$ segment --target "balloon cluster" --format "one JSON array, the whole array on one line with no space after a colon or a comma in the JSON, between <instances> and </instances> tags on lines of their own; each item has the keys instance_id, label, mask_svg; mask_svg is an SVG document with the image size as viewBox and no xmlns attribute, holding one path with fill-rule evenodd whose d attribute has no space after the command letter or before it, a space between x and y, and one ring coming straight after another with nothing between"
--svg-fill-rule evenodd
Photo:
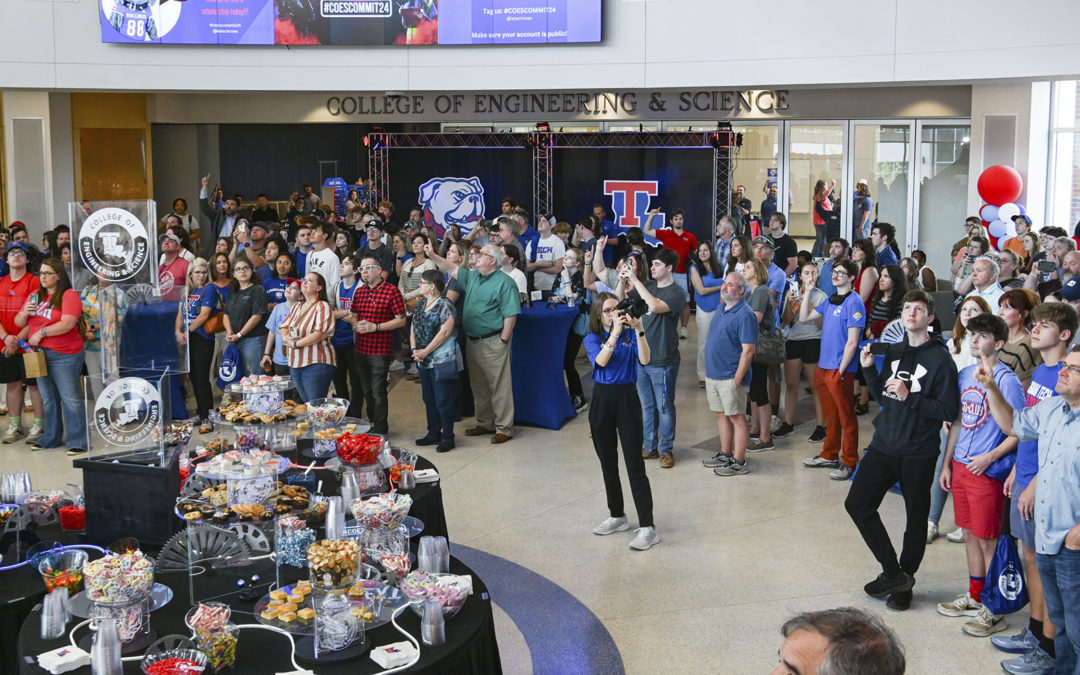
<instances>
[{"instance_id":1,"label":"balloon cluster","mask_svg":"<svg viewBox=\"0 0 1080 675\"><path fill-rule=\"evenodd\" d=\"M1017 233L1012 218L1018 215L1026 215L1024 207L1014 202L1023 191L1023 178L1016 169L1003 165L995 165L984 170L978 179L977 188L980 195L986 203L979 212L982 223L992 237L1003 241L1015 237Z\"/></svg>"}]
</instances>

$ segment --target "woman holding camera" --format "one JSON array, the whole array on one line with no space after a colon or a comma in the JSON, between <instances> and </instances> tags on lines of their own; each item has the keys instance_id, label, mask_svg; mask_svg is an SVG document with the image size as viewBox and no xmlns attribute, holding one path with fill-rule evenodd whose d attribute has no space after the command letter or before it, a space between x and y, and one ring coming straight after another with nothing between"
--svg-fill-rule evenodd
<instances>
[{"instance_id":1,"label":"woman holding camera","mask_svg":"<svg viewBox=\"0 0 1080 675\"><path fill-rule=\"evenodd\" d=\"M636 384L638 364L647 365L650 359L650 351L640 319L615 310L618 300L611 293L600 293L594 299L590 316L589 332L584 341L586 352L593 365L594 390L589 419L594 448L601 465L610 516L593 530L596 535L606 535L630 529L625 515L622 490L618 469L618 445L621 440L623 456L638 517L638 529L629 547L645 551L661 541L654 527L652 494L641 451L644 442L642 410Z\"/></svg>"}]
</instances>

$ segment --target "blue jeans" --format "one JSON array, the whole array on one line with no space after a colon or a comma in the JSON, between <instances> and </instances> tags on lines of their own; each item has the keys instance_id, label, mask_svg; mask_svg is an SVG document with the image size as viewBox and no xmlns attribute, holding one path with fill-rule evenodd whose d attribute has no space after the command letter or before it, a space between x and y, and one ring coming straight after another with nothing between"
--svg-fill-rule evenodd
<instances>
[{"instance_id":1,"label":"blue jeans","mask_svg":"<svg viewBox=\"0 0 1080 675\"><path fill-rule=\"evenodd\" d=\"M676 424L675 393L679 362L666 366L638 365L637 387L642 406L644 433L644 452L649 453L657 449L660 453L672 453Z\"/></svg>"},{"instance_id":2,"label":"blue jeans","mask_svg":"<svg viewBox=\"0 0 1080 675\"><path fill-rule=\"evenodd\" d=\"M261 374L263 371L259 364L264 354L264 350L266 341L266 333L262 335L245 337L235 343L241 355L241 361L244 375L247 376Z\"/></svg>"},{"instance_id":3,"label":"blue jeans","mask_svg":"<svg viewBox=\"0 0 1080 675\"><path fill-rule=\"evenodd\" d=\"M460 384L457 379L440 381L435 380L434 369L421 366L419 371L422 388L422 397L426 408L427 438L438 439L442 443L453 443L455 439L453 428L457 410L455 396L460 394Z\"/></svg>"},{"instance_id":4,"label":"blue jeans","mask_svg":"<svg viewBox=\"0 0 1080 675\"><path fill-rule=\"evenodd\" d=\"M302 368L289 367L289 373L302 401L306 403L312 400L326 397L328 392L330 383L333 379L335 372L335 366L323 363L314 363Z\"/></svg>"},{"instance_id":5,"label":"blue jeans","mask_svg":"<svg viewBox=\"0 0 1080 675\"><path fill-rule=\"evenodd\" d=\"M43 401L45 423L44 431L39 443L46 448L57 448L63 443L70 449L75 448L88 449L85 404L82 393L81 380L81 371L84 361L84 350L71 354L62 354L46 348L44 350L48 375L36 378Z\"/></svg>"},{"instance_id":6,"label":"blue jeans","mask_svg":"<svg viewBox=\"0 0 1080 675\"><path fill-rule=\"evenodd\" d=\"M938 458L934 475L933 483L930 488L931 494L931 505L928 520L936 524L939 523L941 517L949 494L941 487L939 480L941 470L945 454L945 447L947 438L947 434L941 429L940 436L941 440L940 445L940 453Z\"/></svg>"},{"instance_id":7,"label":"blue jeans","mask_svg":"<svg viewBox=\"0 0 1080 675\"><path fill-rule=\"evenodd\" d=\"M1046 606L1049 620L1057 626L1055 641L1056 661L1056 674L1074 674L1080 664L1080 551L1068 549L1063 546L1057 554L1049 555L1036 553L1036 562L1043 585Z\"/></svg>"}]
</instances>

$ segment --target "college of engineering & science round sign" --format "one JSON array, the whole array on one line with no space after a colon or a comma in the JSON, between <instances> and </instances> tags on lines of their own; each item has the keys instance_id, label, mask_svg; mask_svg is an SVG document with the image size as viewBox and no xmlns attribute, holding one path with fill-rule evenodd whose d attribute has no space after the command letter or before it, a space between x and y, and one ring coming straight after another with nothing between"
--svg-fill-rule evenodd
<instances>
[{"instance_id":1,"label":"college of engineering & science round sign","mask_svg":"<svg viewBox=\"0 0 1080 675\"><path fill-rule=\"evenodd\" d=\"M162 422L161 397L157 388L149 382L140 378L126 377L115 381L106 386L95 402L93 417L94 427L103 439L112 445L125 446L137 445L154 436Z\"/></svg>"},{"instance_id":2,"label":"college of engineering & science round sign","mask_svg":"<svg viewBox=\"0 0 1080 675\"><path fill-rule=\"evenodd\" d=\"M109 207L94 211L80 226L78 244L82 259L93 274L103 281L116 282L129 280L136 276L147 263L149 244L146 226L133 213L117 207Z\"/></svg>"}]
</instances>

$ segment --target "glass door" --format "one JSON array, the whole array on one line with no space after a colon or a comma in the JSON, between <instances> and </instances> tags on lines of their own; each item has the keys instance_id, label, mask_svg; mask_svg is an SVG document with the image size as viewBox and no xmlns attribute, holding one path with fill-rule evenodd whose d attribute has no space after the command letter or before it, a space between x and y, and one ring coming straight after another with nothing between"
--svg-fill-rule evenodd
<instances>
[{"instance_id":1,"label":"glass door","mask_svg":"<svg viewBox=\"0 0 1080 675\"><path fill-rule=\"evenodd\" d=\"M917 122L916 133L919 142L917 153L918 159L915 178L917 187L913 192L914 211L918 214L918 228L914 242L918 248L926 252L928 264L936 273L939 279L949 279L952 245L967 235L963 226L967 215L970 132L970 122L951 120L947 122Z\"/></svg>"},{"instance_id":2,"label":"glass door","mask_svg":"<svg viewBox=\"0 0 1080 675\"><path fill-rule=\"evenodd\" d=\"M788 233L797 240L800 249L811 250L816 257L827 254L825 243L825 226L814 227L814 200L815 188L819 181L827 188L832 185L831 199L835 202L843 198L846 137L847 122L838 121L813 122L786 122L787 153L787 166L782 182L781 194L787 194L788 204Z\"/></svg>"},{"instance_id":3,"label":"glass door","mask_svg":"<svg viewBox=\"0 0 1080 675\"><path fill-rule=\"evenodd\" d=\"M766 200L772 198L777 202L773 209L787 213L788 207L779 196L779 164L781 152L781 124L745 124L731 127L734 132L742 135L742 146L737 148L732 176L732 191L742 188L743 196L751 201L752 220L760 221L761 212ZM761 223L761 228L766 228L768 223Z\"/></svg>"},{"instance_id":4,"label":"glass door","mask_svg":"<svg viewBox=\"0 0 1080 675\"><path fill-rule=\"evenodd\" d=\"M909 235L909 219L912 185L912 159L914 152L914 123L909 121L889 123L855 121L851 123L850 148L853 187L849 200L845 200L848 215L844 219L852 239L868 238L873 222L888 222L896 228L896 240L904 256L914 249L914 238Z\"/></svg>"}]
</instances>

